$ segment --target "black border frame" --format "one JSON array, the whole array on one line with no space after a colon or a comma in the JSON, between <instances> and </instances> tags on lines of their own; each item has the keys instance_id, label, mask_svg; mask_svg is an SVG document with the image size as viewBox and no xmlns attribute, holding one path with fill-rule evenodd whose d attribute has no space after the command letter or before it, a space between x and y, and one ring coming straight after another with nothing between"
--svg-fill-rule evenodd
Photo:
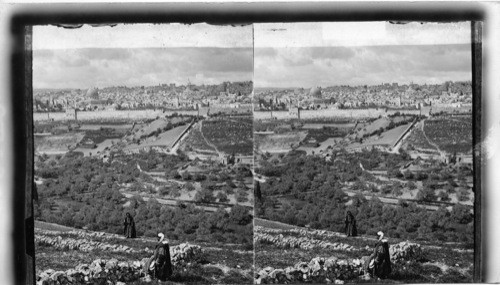
<instances>
[{"instance_id":1,"label":"black border frame","mask_svg":"<svg viewBox=\"0 0 500 285\"><path fill-rule=\"evenodd\" d=\"M482 282L485 274L482 258L485 254L483 243L481 200L481 151L478 146L481 141L482 111L482 57L482 33L485 14L483 6L476 2L332 2L254 3L203 3L139 3L122 4L118 3L96 4L42 4L18 5L10 20L10 31L13 42L10 65L11 103L13 130L14 187L12 217L15 225L12 242L14 251L10 259L14 263L16 284L35 284L34 224L32 202L36 197L36 191L33 187L33 169L34 153L33 149L32 72L31 65L32 59L31 42L32 30L31 26L57 24L77 28L83 23L97 25L119 23L165 23L178 22L187 24L204 22L219 25L235 25L272 22L362 21L392 21L400 24L408 21L427 22L442 22L471 21L471 31L473 99L474 189L475 192L474 211L475 232L474 282Z\"/></svg>"}]
</instances>

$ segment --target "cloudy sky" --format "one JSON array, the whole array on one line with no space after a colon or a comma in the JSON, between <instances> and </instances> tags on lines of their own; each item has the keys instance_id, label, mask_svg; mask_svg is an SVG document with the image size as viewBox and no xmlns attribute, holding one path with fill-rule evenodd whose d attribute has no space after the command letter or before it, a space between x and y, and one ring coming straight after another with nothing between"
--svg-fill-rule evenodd
<instances>
[{"instance_id":1,"label":"cloudy sky","mask_svg":"<svg viewBox=\"0 0 500 285\"><path fill-rule=\"evenodd\" d=\"M84 89L92 87L156 85L163 83L185 84L189 80L195 84L216 84L226 81L241 81L252 80L253 64L252 26L237 27L213 26L204 24L188 25L173 24L167 25L142 25L120 25L113 27L95 27L85 26L79 29L65 29L52 26L38 26L33 29L33 88L79 88Z\"/></svg>"},{"instance_id":2,"label":"cloudy sky","mask_svg":"<svg viewBox=\"0 0 500 285\"><path fill-rule=\"evenodd\" d=\"M470 29L470 23L436 24L411 23L404 25L396 25L384 22L358 23L337 23L255 24L255 59L254 83L256 87L302 87L344 85L370 85L388 82L430 84L441 83L448 80L471 80Z\"/></svg>"}]
</instances>

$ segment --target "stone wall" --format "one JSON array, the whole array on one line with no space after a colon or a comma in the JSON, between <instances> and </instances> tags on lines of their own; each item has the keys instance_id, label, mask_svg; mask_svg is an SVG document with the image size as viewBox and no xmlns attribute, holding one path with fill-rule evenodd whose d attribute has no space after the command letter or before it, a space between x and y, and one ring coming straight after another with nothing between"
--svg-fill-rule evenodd
<instances>
[{"instance_id":1,"label":"stone wall","mask_svg":"<svg viewBox=\"0 0 500 285\"><path fill-rule=\"evenodd\" d=\"M131 282L141 280L146 281L150 279L143 269L145 261L149 260L149 256L140 261L119 261L116 259L96 259L90 264L79 264L74 268L64 271L57 271L50 269L44 271L37 275L37 285L76 284L125 284L125 282ZM194 262L199 258L202 253L202 249L200 246L184 243L170 248L172 264L178 266L184 263Z\"/></svg>"},{"instance_id":2,"label":"stone wall","mask_svg":"<svg viewBox=\"0 0 500 285\"><path fill-rule=\"evenodd\" d=\"M299 262L293 266L282 269L276 269L271 267L267 267L257 272L255 276L255 284L273 284L296 283L330 283L343 284L343 280L352 279L359 276L359 272L362 266L362 261L359 259L355 259L349 260L339 259L335 257L325 258L316 257L309 262Z\"/></svg>"},{"instance_id":3,"label":"stone wall","mask_svg":"<svg viewBox=\"0 0 500 285\"><path fill-rule=\"evenodd\" d=\"M355 119L376 118L380 116L384 116L393 115L397 113L412 115L419 115L421 110L409 109L393 109L387 110L384 108L367 108L365 109L332 109L310 110L300 110L300 119L311 119L334 118L350 118ZM268 120L274 118L281 120L286 119L297 119L297 115L286 111L254 111L254 119Z\"/></svg>"},{"instance_id":4,"label":"stone wall","mask_svg":"<svg viewBox=\"0 0 500 285\"><path fill-rule=\"evenodd\" d=\"M277 235L265 234L267 233L254 232L254 243L269 243L274 245L280 248L295 248L308 249L319 248L348 251L352 251L356 249L355 248L347 244L336 242L333 243L312 238L304 237L283 236L282 234Z\"/></svg>"},{"instance_id":5,"label":"stone wall","mask_svg":"<svg viewBox=\"0 0 500 285\"><path fill-rule=\"evenodd\" d=\"M255 284L278 284L301 283L328 283L343 284L345 280L350 280L358 277L363 274L363 266L369 257L365 256L358 259L341 259L334 257L326 258L316 257L308 262L299 262L292 266L283 269L268 267L256 271L255 280ZM389 249L392 263L402 263L411 260L419 261L424 256L420 245L406 241L397 244L391 245Z\"/></svg>"}]
</instances>

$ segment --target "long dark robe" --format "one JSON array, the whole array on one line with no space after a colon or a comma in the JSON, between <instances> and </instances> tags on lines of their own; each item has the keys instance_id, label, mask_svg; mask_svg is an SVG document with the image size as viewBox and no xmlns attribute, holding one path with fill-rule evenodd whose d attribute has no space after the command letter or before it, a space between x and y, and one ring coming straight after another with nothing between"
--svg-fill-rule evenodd
<instances>
[{"instance_id":1,"label":"long dark robe","mask_svg":"<svg viewBox=\"0 0 500 285\"><path fill-rule=\"evenodd\" d=\"M345 232L347 236L357 236L356 221L353 215L349 213L346 215L345 224Z\"/></svg>"},{"instance_id":2,"label":"long dark robe","mask_svg":"<svg viewBox=\"0 0 500 285\"><path fill-rule=\"evenodd\" d=\"M132 217L133 216L126 216L124 223L124 233L125 237L130 238L136 238L136 232L135 223Z\"/></svg>"},{"instance_id":3,"label":"long dark robe","mask_svg":"<svg viewBox=\"0 0 500 285\"><path fill-rule=\"evenodd\" d=\"M375 247L374 251L372 255L374 260L374 265L372 273L376 276L380 278L387 278L392 271L391 263L390 259L389 246L387 241L379 241Z\"/></svg>"},{"instance_id":4,"label":"long dark robe","mask_svg":"<svg viewBox=\"0 0 500 285\"><path fill-rule=\"evenodd\" d=\"M169 246L167 243L160 243L156 245L154 253L152 260L156 261L155 262L154 277L162 281L166 281L172 274L172 267Z\"/></svg>"}]
</instances>

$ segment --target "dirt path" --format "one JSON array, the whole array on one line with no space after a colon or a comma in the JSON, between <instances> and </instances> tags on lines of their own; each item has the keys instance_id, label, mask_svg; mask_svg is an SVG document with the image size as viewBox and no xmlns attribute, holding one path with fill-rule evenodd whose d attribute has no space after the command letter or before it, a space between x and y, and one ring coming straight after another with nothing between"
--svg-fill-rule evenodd
<instances>
[{"instance_id":1,"label":"dirt path","mask_svg":"<svg viewBox=\"0 0 500 285\"><path fill-rule=\"evenodd\" d=\"M74 228L68 227L61 225L58 224L45 222L36 220L35 223L35 228L44 229L42 230L58 231L65 232L74 230Z\"/></svg>"},{"instance_id":2,"label":"dirt path","mask_svg":"<svg viewBox=\"0 0 500 285\"><path fill-rule=\"evenodd\" d=\"M373 197L377 197L381 202L385 204L398 205L399 203L399 198L395 198L387 197L372 195L368 195L364 193L358 192L355 191L342 189L342 191L346 193L349 197L352 197L359 193L363 195L367 200L371 200ZM435 211L439 209L439 206L422 204L417 201L414 201L418 203L420 207L424 207L428 210ZM275 195L269 196L267 197L280 198L289 196L293 196L295 194L283 194L279 195ZM315 193L322 191L320 190L315 190L313 191L309 191L301 193L302 194ZM414 202L413 199L412 202Z\"/></svg>"},{"instance_id":3,"label":"dirt path","mask_svg":"<svg viewBox=\"0 0 500 285\"><path fill-rule=\"evenodd\" d=\"M174 207L178 207L179 206L178 202L196 204L192 202L194 201L188 200L164 199L160 198L144 196L138 193L133 193L122 191L120 191L121 194L127 198L130 198L134 196L140 196L143 200L147 202L150 199L155 199L161 204ZM220 206L212 206L214 207L207 206L195 205L196 208L199 208L205 210L203 211L212 212L216 212L217 210ZM230 211L232 206L228 206L224 209L229 212Z\"/></svg>"}]
</instances>

